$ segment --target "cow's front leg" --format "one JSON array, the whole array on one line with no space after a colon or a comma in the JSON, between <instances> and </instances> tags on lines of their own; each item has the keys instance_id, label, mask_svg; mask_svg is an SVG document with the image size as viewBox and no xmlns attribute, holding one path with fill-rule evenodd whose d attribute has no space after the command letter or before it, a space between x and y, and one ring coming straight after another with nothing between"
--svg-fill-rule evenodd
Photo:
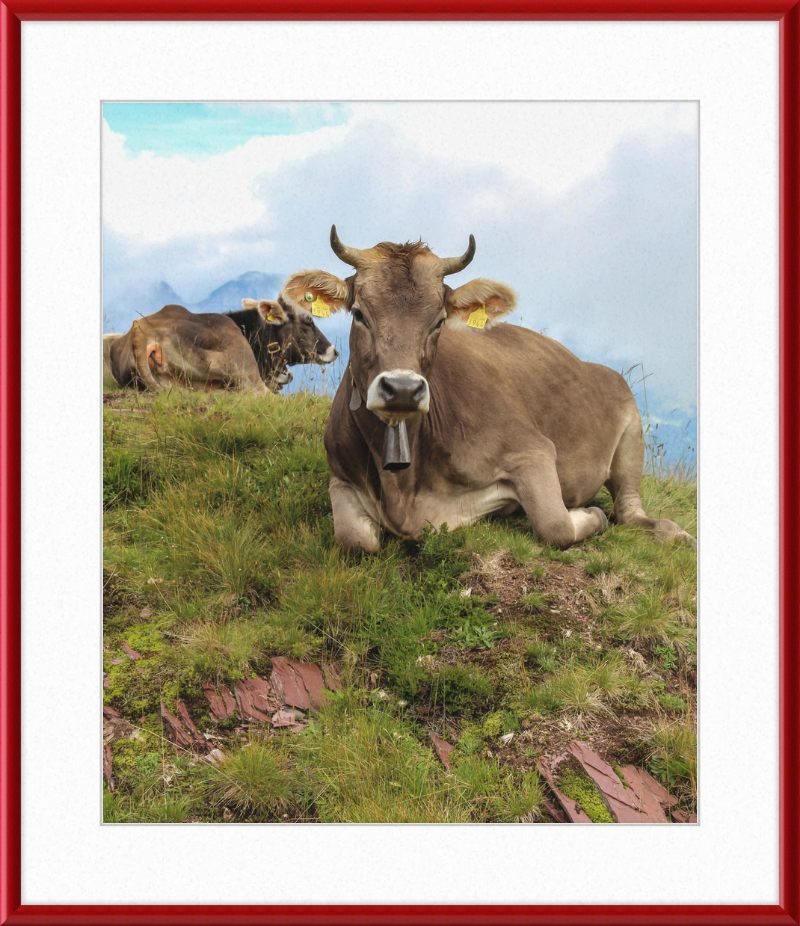
<instances>
[{"instance_id":1,"label":"cow's front leg","mask_svg":"<svg viewBox=\"0 0 800 926\"><path fill-rule=\"evenodd\" d=\"M371 553L379 551L381 541L381 533L380 526L366 510L360 494L352 485L332 475L329 485L336 541L344 549L350 551L362 550Z\"/></svg>"},{"instance_id":2,"label":"cow's front leg","mask_svg":"<svg viewBox=\"0 0 800 926\"><path fill-rule=\"evenodd\" d=\"M564 549L593 535L604 531L608 520L603 511L596 507L568 509L564 504L554 458L544 453L536 453L534 465L529 464L514 478L516 492L537 537L560 549Z\"/></svg>"}]
</instances>

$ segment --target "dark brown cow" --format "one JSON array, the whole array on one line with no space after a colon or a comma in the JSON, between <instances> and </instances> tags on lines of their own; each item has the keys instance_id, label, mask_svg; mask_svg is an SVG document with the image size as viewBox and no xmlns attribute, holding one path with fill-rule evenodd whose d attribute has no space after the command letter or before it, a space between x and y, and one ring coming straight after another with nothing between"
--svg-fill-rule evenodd
<instances>
[{"instance_id":1,"label":"dark brown cow","mask_svg":"<svg viewBox=\"0 0 800 926\"><path fill-rule=\"evenodd\" d=\"M308 310L295 308L287 304L283 296L279 296L278 303L265 300L242 299L243 310L227 314L235 322L249 342L259 367L262 378L272 390L278 390L292 379L292 374L287 370L287 366L310 363L326 364L332 362L339 354L318 328Z\"/></svg>"},{"instance_id":2,"label":"dark brown cow","mask_svg":"<svg viewBox=\"0 0 800 926\"><path fill-rule=\"evenodd\" d=\"M168 305L152 315L136 320L126 335L104 335L104 372L120 385L146 389L157 389L178 383L202 390L233 388L261 395L278 390L292 378L286 369L287 364L314 362L327 364L338 354L314 324L309 311L287 306L281 297L280 301L242 299L244 309L227 315L216 313L193 314L180 305Z\"/></svg>"},{"instance_id":3,"label":"dark brown cow","mask_svg":"<svg viewBox=\"0 0 800 926\"><path fill-rule=\"evenodd\" d=\"M505 285L479 278L452 290L443 278L467 267L475 252L474 238L463 257L440 259L423 244L380 244L364 251L342 245L333 227L330 237L334 252L357 271L345 281L322 271L303 271L288 279L285 290L296 300L320 301L331 311L351 311L350 366L336 394L324 439L331 471L330 490L336 540L346 549L378 550L383 530L418 539L426 526L456 528L493 512L510 513L523 507L537 536L562 549L604 530L607 520L600 508L587 506L604 484L612 492L615 520L652 530L661 538L693 539L670 520L647 517L639 493L645 451L638 407L624 378L604 365L582 362L559 343L531 330L495 323L515 307L516 295Z\"/></svg>"}]
</instances>

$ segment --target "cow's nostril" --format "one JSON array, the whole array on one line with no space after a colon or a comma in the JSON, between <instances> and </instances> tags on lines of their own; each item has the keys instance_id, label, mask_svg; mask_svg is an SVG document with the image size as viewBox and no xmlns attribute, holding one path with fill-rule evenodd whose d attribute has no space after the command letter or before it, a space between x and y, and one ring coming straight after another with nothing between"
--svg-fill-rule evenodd
<instances>
[{"instance_id":1,"label":"cow's nostril","mask_svg":"<svg viewBox=\"0 0 800 926\"><path fill-rule=\"evenodd\" d=\"M395 389L388 378L383 378L380 382L379 389L381 398L386 402L391 401L395 396Z\"/></svg>"},{"instance_id":2,"label":"cow's nostril","mask_svg":"<svg viewBox=\"0 0 800 926\"><path fill-rule=\"evenodd\" d=\"M413 400L418 403L424 398L426 391L427 386L426 382L422 380L413 394Z\"/></svg>"}]
</instances>

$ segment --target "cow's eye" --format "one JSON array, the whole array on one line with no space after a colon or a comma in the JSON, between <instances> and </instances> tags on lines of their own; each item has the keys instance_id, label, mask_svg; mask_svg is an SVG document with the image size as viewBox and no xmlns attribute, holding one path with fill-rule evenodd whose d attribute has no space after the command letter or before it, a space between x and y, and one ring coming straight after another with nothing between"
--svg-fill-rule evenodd
<instances>
[{"instance_id":1,"label":"cow's eye","mask_svg":"<svg viewBox=\"0 0 800 926\"><path fill-rule=\"evenodd\" d=\"M446 316L445 316L437 323L433 331L437 331L441 329L444 324L446 320Z\"/></svg>"},{"instance_id":2,"label":"cow's eye","mask_svg":"<svg viewBox=\"0 0 800 926\"><path fill-rule=\"evenodd\" d=\"M353 316L356 321L368 327L365 319L363 314L361 310L356 308L353 312Z\"/></svg>"}]
</instances>

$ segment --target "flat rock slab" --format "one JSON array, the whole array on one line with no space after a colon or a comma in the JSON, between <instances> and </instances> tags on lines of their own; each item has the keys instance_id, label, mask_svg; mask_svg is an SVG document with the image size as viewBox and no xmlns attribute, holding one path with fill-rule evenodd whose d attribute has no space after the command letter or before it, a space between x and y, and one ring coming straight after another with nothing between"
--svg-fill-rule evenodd
<instances>
[{"instance_id":1,"label":"flat rock slab","mask_svg":"<svg viewBox=\"0 0 800 926\"><path fill-rule=\"evenodd\" d=\"M293 732L299 732L305 729L308 725L304 722L304 718L299 710L291 710L281 709L272 715L271 722L274 728L286 728Z\"/></svg>"},{"instance_id":2,"label":"flat rock slab","mask_svg":"<svg viewBox=\"0 0 800 926\"><path fill-rule=\"evenodd\" d=\"M107 782L109 791L114 792L116 785L112 773L112 751L110 745L104 745L103 750L103 772Z\"/></svg>"},{"instance_id":3,"label":"flat rock slab","mask_svg":"<svg viewBox=\"0 0 800 926\"><path fill-rule=\"evenodd\" d=\"M219 685L219 693L213 685L205 683L202 685L203 693L209 702L211 719L218 722L222 722L230 718L236 711L236 701L233 695L227 687L223 685Z\"/></svg>"},{"instance_id":4,"label":"flat rock slab","mask_svg":"<svg viewBox=\"0 0 800 926\"><path fill-rule=\"evenodd\" d=\"M678 809L674 808L670 810L673 822L680 823L697 823L697 817L694 813L688 816Z\"/></svg>"},{"instance_id":5,"label":"flat rock slab","mask_svg":"<svg viewBox=\"0 0 800 926\"><path fill-rule=\"evenodd\" d=\"M205 752L211 748L209 743L205 739L197 730L183 702L177 702L177 710L181 720L175 717L167 711L163 703L161 703L161 716L164 721L164 728L167 739L180 748L187 749L196 746Z\"/></svg>"},{"instance_id":6,"label":"flat rock slab","mask_svg":"<svg viewBox=\"0 0 800 926\"><path fill-rule=\"evenodd\" d=\"M553 759L546 757L538 760L537 767L561 805L570 822L592 822L578 803L563 795L555 786L555 775L557 767L567 758L574 757L590 778L606 804L615 822L626 823L669 823L664 808L674 807L677 802L647 771L629 765L621 769L627 788L610 764L605 761L584 743L573 741L569 746L567 752ZM674 808L671 813L676 822L696 822L696 815L687 816ZM547 801L543 804L554 819L559 810Z\"/></svg>"},{"instance_id":7,"label":"flat rock slab","mask_svg":"<svg viewBox=\"0 0 800 926\"><path fill-rule=\"evenodd\" d=\"M210 705L210 718L217 722L223 722L238 713L244 722L272 723L276 727L286 728L295 732L305 728L300 718L287 722L283 711L292 708L307 710L319 708L322 703L324 692L341 690L341 683L336 668L331 665L319 665L290 660L284 657L276 657L272 660L272 673L269 679L258 677L237 682L232 693L225 685L214 686L208 683L202 683L203 692Z\"/></svg>"},{"instance_id":8,"label":"flat rock slab","mask_svg":"<svg viewBox=\"0 0 800 926\"><path fill-rule=\"evenodd\" d=\"M164 720L164 728L167 739L178 747L186 749L190 747L193 743L193 738L188 732L184 730L179 720L167 711L163 703L161 703L160 710L162 719Z\"/></svg>"},{"instance_id":9,"label":"flat rock slab","mask_svg":"<svg viewBox=\"0 0 800 926\"><path fill-rule=\"evenodd\" d=\"M445 769L450 772L452 765L450 761L449 756L454 748L454 746L438 737L435 733L431 732L431 738L437 754Z\"/></svg>"},{"instance_id":10,"label":"flat rock slab","mask_svg":"<svg viewBox=\"0 0 800 926\"><path fill-rule=\"evenodd\" d=\"M276 695L282 704L290 705L305 710L321 708L324 690L336 691L341 688L338 676L332 666L311 664L287 659L283 657L275 657L271 659L272 665L271 681Z\"/></svg>"},{"instance_id":11,"label":"flat rock slab","mask_svg":"<svg viewBox=\"0 0 800 926\"><path fill-rule=\"evenodd\" d=\"M125 642L123 642L122 647L126 654L133 660L138 660L142 658L141 654L136 651Z\"/></svg>"},{"instance_id":12,"label":"flat rock slab","mask_svg":"<svg viewBox=\"0 0 800 926\"><path fill-rule=\"evenodd\" d=\"M237 682L234 689L237 704L241 718L246 721L253 720L264 723L268 723L272 714L280 707L280 701L276 697L272 687L269 682L262 678L255 678Z\"/></svg>"},{"instance_id":13,"label":"flat rock slab","mask_svg":"<svg viewBox=\"0 0 800 926\"><path fill-rule=\"evenodd\" d=\"M566 823L567 820L562 810L560 810L557 806L546 799L543 799L543 804L555 823Z\"/></svg>"},{"instance_id":14,"label":"flat rock slab","mask_svg":"<svg viewBox=\"0 0 800 926\"><path fill-rule=\"evenodd\" d=\"M657 797L649 787L641 771L629 764L622 769L623 775L633 791L643 811L649 817L652 822L663 823L668 822L661 804Z\"/></svg>"},{"instance_id":15,"label":"flat rock slab","mask_svg":"<svg viewBox=\"0 0 800 926\"><path fill-rule=\"evenodd\" d=\"M118 740L123 739L140 739L140 733L135 727L122 717L120 713L114 708L105 704L102 709L103 719L103 740L105 745L109 746Z\"/></svg>"},{"instance_id":16,"label":"flat rock slab","mask_svg":"<svg viewBox=\"0 0 800 926\"><path fill-rule=\"evenodd\" d=\"M648 788L656 797L661 805L665 808L674 806L678 803L676 798L669 794L659 782L655 779L645 770L641 769L639 772Z\"/></svg>"}]
</instances>

